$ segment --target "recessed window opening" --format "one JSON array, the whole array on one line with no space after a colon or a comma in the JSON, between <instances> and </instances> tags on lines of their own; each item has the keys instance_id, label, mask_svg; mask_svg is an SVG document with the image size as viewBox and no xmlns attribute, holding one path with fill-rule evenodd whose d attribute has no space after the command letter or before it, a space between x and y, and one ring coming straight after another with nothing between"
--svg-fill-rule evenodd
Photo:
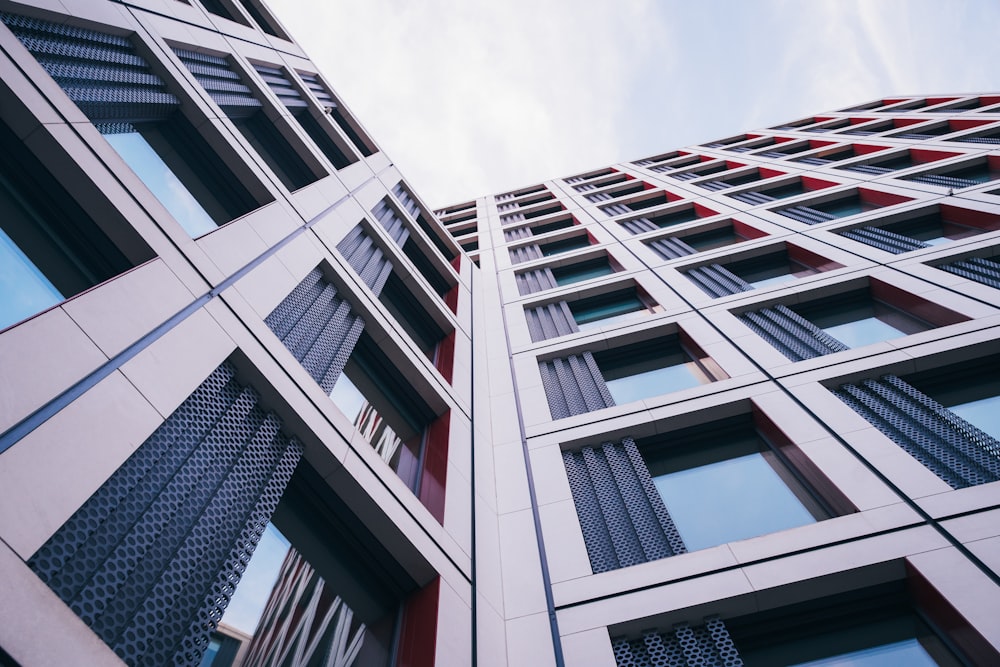
<instances>
[{"instance_id":1,"label":"recessed window opening","mask_svg":"<svg viewBox=\"0 0 1000 667\"><path fill-rule=\"evenodd\" d=\"M904 378L907 382L935 400L949 410L994 438L1000 440L1000 358L992 357L941 369L912 375Z\"/></svg>"},{"instance_id":2,"label":"recessed window opening","mask_svg":"<svg viewBox=\"0 0 1000 667\"><path fill-rule=\"evenodd\" d=\"M563 229L567 229L574 226L576 223L574 219L570 217L536 225L531 227L532 234L536 236Z\"/></svg>"},{"instance_id":3,"label":"recessed window opening","mask_svg":"<svg viewBox=\"0 0 1000 667\"><path fill-rule=\"evenodd\" d=\"M855 291L792 307L794 311L849 348L854 348L929 330L933 325L883 301L875 299L866 291Z\"/></svg>"},{"instance_id":4,"label":"recessed window opening","mask_svg":"<svg viewBox=\"0 0 1000 667\"><path fill-rule=\"evenodd\" d=\"M412 234L403 245L402 249L405 256L412 262L419 272L439 295L443 295L449 292L452 288L451 282L443 276L441 272L427 256L424 252L413 239Z\"/></svg>"},{"instance_id":5,"label":"recessed window opening","mask_svg":"<svg viewBox=\"0 0 1000 667\"><path fill-rule=\"evenodd\" d=\"M748 259L726 264L726 268L741 278L755 288L781 284L818 273L820 270L796 260L792 259L787 251Z\"/></svg>"},{"instance_id":6,"label":"recessed window opening","mask_svg":"<svg viewBox=\"0 0 1000 667\"><path fill-rule=\"evenodd\" d=\"M236 11L227 6L224 0L200 0L207 11L213 14L247 26L246 20Z\"/></svg>"},{"instance_id":7,"label":"recessed window opening","mask_svg":"<svg viewBox=\"0 0 1000 667\"><path fill-rule=\"evenodd\" d=\"M587 234L584 234L546 243L539 246L543 256L547 257L565 253L584 248L590 246L590 239Z\"/></svg>"},{"instance_id":8,"label":"recessed window opening","mask_svg":"<svg viewBox=\"0 0 1000 667\"><path fill-rule=\"evenodd\" d=\"M551 271L558 285L563 286L602 276L611 274L615 272L606 256L558 267L553 267Z\"/></svg>"},{"instance_id":9,"label":"recessed window opening","mask_svg":"<svg viewBox=\"0 0 1000 667\"><path fill-rule=\"evenodd\" d=\"M330 394L331 399L357 428L380 456L414 493L418 493L419 475L427 428L436 417L432 411L368 335L363 333Z\"/></svg>"},{"instance_id":10,"label":"recessed window opening","mask_svg":"<svg viewBox=\"0 0 1000 667\"><path fill-rule=\"evenodd\" d=\"M577 328L581 331L587 331L615 324L627 322L663 310L645 292L635 287L589 297L568 303Z\"/></svg>"},{"instance_id":11,"label":"recessed window opening","mask_svg":"<svg viewBox=\"0 0 1000 667\"><path fill-rule=\"evenodd\" d=\"M289 41L288 36L282 33L277 26L275 21L253 0L238 0L243 7L256 23L261 30L270 35Z\"/></svg>"},{"instance_id":12,"label":"recessed window opening","mask_svg":"<svg viewBox=\"0 0 1000 667\"><path fill-rule=\"evenodd\" d=\"M776 448L755 431L746 416L690 428L664 436L637 441L653 482L688 550L693 551L805 525L828 518L830 514L817 494L805 486L788 467Z\"/></svg>"},{"instance_id":13,"label":"recessed window opening","mask_svg":"<svg viewBox=\"0 0 1000 667\"><path fill-rule=\"evenodd\" d=\"M108 237L5 123L0 122L0 330L5 328L132 268L134 264ZM142 243L135 246L136 262L152 259L153 254Z\"/></svg>"},{"instance_id":14,"label":"recessed window opening","mask_svg":"<svg viewBox=\"0 0 1000 667\"><path fill-rule=\"evenodd\" d=\"M445 336L445 332L429 314L403 281L397 275L394 270L387 280L378 298L394 318L402 327L417 346L433 363L436 359L440 342Z\"/></svg>"},{"instance_id":15,"label":"recessed window opening","mask_svg":"<svg viewBox=\"0 0 1000 667\"><path fill-rule=\"evenodd\" d=\"M619 405L708 383L726 377L719 367L691 343L683 345L679 334L669 336L593 353L593 355L615 404Z\"/></svg>"}]
</instances>

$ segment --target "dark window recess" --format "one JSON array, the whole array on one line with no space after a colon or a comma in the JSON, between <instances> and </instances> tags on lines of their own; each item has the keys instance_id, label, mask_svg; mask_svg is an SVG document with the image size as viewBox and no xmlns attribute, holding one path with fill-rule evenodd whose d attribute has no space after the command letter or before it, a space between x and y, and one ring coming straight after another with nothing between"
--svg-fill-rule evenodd
<instances>
[{"instance_id":1,"label":"dark window recess","mask_svg":"<svg viewBox=\"0 0 1000 667\"><path fill-rule=\"evenodd\" d=\"M716 191L753 182L781 174L777 172L772 172L766 175L761 173L759 169L754 169L749 172L741 175L718 180L713 180L701 182L697 184L700 187L711 190Z\"/></svg>"},{"instance_id":2,"label":"dark window recess","mask_svg":"<svg viewBox=\"0 0 1000 667\"><path fill-rule=\"evenodd\" d=\"M471 240L461 240L460 243L461 247L467 252L473 252L479 249L479 244L478 239L473 239Z\"/></svg>"},{"instance_id":3,"label":"dark window recess","mask_svg":"<svg viewBox=\"0 0 1000 667\"><path fill-rule=\"evenodd\" d=\"M914 131L907 130L901 133L895 133L887 136L897 138L901 138L915 140L922 140L936 137L955 132L958 128L953 128L947 123L942 123L944 124L919 127Z\"/></svg>"},{"instance_id":4,"label":"dark window recess","mask_svg":"<svg viewBox=\"0 0 1000 667\"><path fill-rule=\"evenodd\" d=\"M531 339L536 342L625 321L654 311L659 308L649 297L634 287L626 289L588 297L570 302L562 301L525 308L525 314Z\"/></svg>"},{"instance_id":5,"label":"dark window recess","mask_svg":"<svg viewBox=\"0 0 1000 667\"><path fill-rule=\"evenodd\" d=\"M931 173L923 173L905 177L905 180L927 184L950 189L957 189L975 186L995 180L1000 179L1000 157L989 157L979 161L975 164L942 169Z\"/></svg>"},{"instance_id":6,"label":"dark window recess","mask_svg":"<svg viewBox=\"0 0 1000 667\"><path fill-rule=\"evenodd\" d=\"M699 204L692 204L667 212L651 216L620 221L621 226L633 234L637 234L691 222L700 218L713 216L718 213Z\"/></svg>"},{"instance_id":7,"label":"dark window recess","mask_svg":"<svg viewBox=\"0 0 1000 667\"><path fill-rule=\"evenodd\" d=\"M1000 263L993 258L971 257L970 258L940 265L937 268L1000 290Z\"/></svg>"},{"instance_id":8,"label":"dark window recess","mask_svg":"<svg viewBox=\"0 0 1000 667\"><path fill-rule=\"evenodd\" d=\"M331 399L354 424L379 455L416 495L420 494L420 473L428 428L437 417L410 384L370 337L363 333L330 394Z\"/></svg>"},{"instance_id":9,"label":"dark window recess","mask_svg":"<svg viewBox=\"0 0 1000 667\"><path fill-rule=\"evenodd\" d=\"M0 330L115 276L152 257L152 252L128 230L128 256L119 249L32 153L4 123L0 122L0 264L3 268L3 276L0 280Z\"/></svg>"},{"instance_id":10,"label":"dark window recess","mask_svg":"<svg viewBox=\"0 0 1000 667\"><path fill-rule=\"evenodd\" d=\"M969 143L988 144L995 145L1000 143L1000 129L993 129L995 130L962 136L947 140L952 141Z\"/></svg>"},{"instance_id":11,"label":"dark window recess","mask_svg":"<svg viewBox=\"0 0 1000 667\"><path fill-rule=\"evenodd\" d=\"M363 132L353 119L346 114L316 74L299 72L299 75L325 111L352 142L357 149L363 156L368 157L378 151L374 144Z\"/></svg>"},{"instance_id":12,"label":"dark window recess","mask_svg":"<svg viewBox=\"0 0 1000 667\"><path fill-rule=\"evenodd\" d=\"M632 164L639 166L647 166L680 157L681 153L677 151L654 156L633 162Z\"/></svg>"},{"instance_id":13,"label":"dark window recess","mask_svg":"<svg viewBox=\"0 0 1000 667\"><path fill-rule=\"evenodd\" d=\"M641 192L645 189L644 182L636 182L627 186L607 191L585 195L584 197L587 201L597 203L595 202L605 201Z\"/></svg>"},{"instance_id":14,"label":"dark window recess","mask_svg":"<svg viewBox=\"0 0 1000 667\"><path fill-rule=\"evenodd\" d=\"M552 206L547 206L543 208L501 216L501 220L502 224L509 224L556 213L565 209L561 204Z\"/></svg>"},{"instance_id":15,"label":"dark window recess","mask_svg":"<svg viewBox=\"0 0 1000 667\"><path fill-rule=\"evenodd\" d=\"M270 35L283 39L288 40L288 37L277 28L276 23L258 3L253 0L238 0L243 7L256 23L261 30Z\"/></svg>"},{"instance_id":16,"label":"dark window recess","mask_svg":"<svg viewBox=\"0 0 1000 667\"><path fill-rule=\"evenodd\" d=\"M451 290L453 286L449 280L445 278L439 270L412 238L408 238L402 246L403 253L412 262L419 272L428 282L433 290L443 297L446 294Z\"/></svg>"},{"instance_id":17,"label":"dark window recess","mask_svg":"<svg viewBox=\"0 0 1000 667\"><path fill-rule=\"evenodd\" d=\"M723 264L711 264L691 269L686 272L687 277L704 291L714 297L719 297L783 283L825 271L840 267L841 265L794 246L789 246L779 252Z\"/></svg>"},{"instance_id":18,"label":"dark window recess","mask_svg":"<svg viewBox=\"0 0 1000 667\"><path fill-rule=\"evenodd\" d=\"M895 127L891 121L885 121L871 124L865 124L857 129L845 130L840 133L841 134L855 136L867 136L892 129ZM861 123L856 123L853 125L861 125Z\"/></svg>"},{"instance_id":19,"label":"dark window recess","mask_svg":"<svg viewBox=\"0 0 1000 667\"><path fill-rule=\"evenodd\" d=\"M567 218L529 227L532 233L532 234L536 236L563 229L567 229L573 227L576 221L572 218Z\"/></svg>"},{"instance_id":20,"label":"dark window recess","mask_svg":"<svg viewBox=\"0 0 1000 667\"><path fill-rule=\"evenodd\" d=\"M432 225L424 215L419 205L409 190L403 183L399 182L392 188L392 192L397 198L405 209L417 223L434 245L449 262L456 257L455 252L439 237L438 225ZM470 205L475 208L475 202Z\"/></svg>"},{"instance_id":21,"label":"dark window recess","mask_svg":"<svg viewBox=\"0 0 1000 667\"><path fill-rule=\"evenodd\" d=\"M760 612L726 620L730 638L745 665L891 665L956 667L972 663L956 656L953 638L944 639L940 628L933 624L935 617L956 613L945 603L938 608L920 608L914 601L922 597L918 582L901 580Z\"/></svg>"},{"instance_id":22,"label":"dark window recess","mask_svg":"<svg viewBox=\"0 0 1000 667\"><path fill-rule=\"evenodd\" d=\"M340 146L318 120L314 117L309 105L281 68L265 65L254 65L255 69L309 137L337 169L341 169L359 160L348 146Z\"/></svg>"},{"instance_id":23,"label":"dark window recess","mask_svg":"<svg viewBox=\"0 0 1000 667\"><path fill-rule=\"evenodd\" d=\"M907 293L891 288L880 282L872 281L872 290L859 290L804 303L791 308L779 304L775 306L742 314L738 317L750 328L792 361L798 361L896 338L964 320L960 315ZM916 317L892 304L903 300L916 301L919 312L935 319L933 323Z\"/></svg>"},{"instance_id":24,"label":"dark window recess","mask_svg":"<svg viewBox=\"0 0 1000 667\"><path fill-rule=\"evenodd\" d=\"M735 648L724 623L720 618L714 616L704 618L701 624L692 625L687 622L676 623L669 631L646 630L639 639L624 636L612 638L612 645L617 667L685 667L689 664L720 665L742 665L739 652Z\"/></svg>"},{"instance_id":25,"label":"dark window recess","mask_svg":"<svg viewBox=\"0 0 1000 667\"><path fill-rule=\"evenodd\" d=\"M584 181L589 180L610 174L615 173L615 170L611 168L607 168L598 171L563 179L567 183L578 183ZM544 186L539 186L534 189L526 191L521 191L517 194L523 194L527 192L533 192L545 189ZM505 195L498 195L497 200L499 201L501 197L506 198L515 194L516 193L508 193Z\"/></svg>"},{"instance_id":26,"label":"dark window recess","mask_svg":"<svg viewBox=\"0 0 1000 667\"><path fill-rule=\"evenodd\" d=\"M840 169L875 175L884 174L914 166L915 163L910 152L906 151L904 153L881 160L874 160L867 164L855 164L839 167Z\"/></svg>"},{"instance_id":27,"label":"dark window recess","mask_svg":"<svg viewBox=\"0 0 1000 667\"><path fill-rule=\"evenodd\" d=\"M223 161L179 110L179 100L167 90L165 83L136 52L128 38L3 13L0 17L111 144L185 230L193 236L198 236L255 208L262 202L257 202L235 177Z\"/></svg>"},{"instance_id":28,"label":"dark window recess","mask_svg":"<svg viewBox=\"0 0 1000 667\"><path fill-rule=\"evenodd\" d=\"M944 205L940 205L935 213L876 226L864 226L841 232L842 236L893 254L897 254L935 246L1000 228L1000 216Z\"/></svg>"},{"instance_id":29,"label":"dark window recess","mask_svg":"<svg viewBox=\"0 0 1000 667\"><path fill-rule=\"evenodd\" d=\"M229 62L224 58L178 49L173 49L178 57L274 173L287 189L296 190L318 180L318 176L314 174L264 111L261 103L231 68Z\"/></svg>"},{"instance_id":30,"label":"dark window recess","mask_svg":"<svg viewBox=\"0 0 1000 667\"><path fill-rule=\"evenodd\" d=\"M953 488L958 489L1000 480L1000 379L1000 359L993 357L900 378L888 375L838 387L834 393L896 444Z\"/></svg>"},{"instance_id":31,"label":"dark window recess","mask_svg":"<svg viewBox=\"0 0 1000 667\"><path fill-rule=\"evenodd\" d=\"M647 197L631 202L601 206L600 209L610 216L620 215L648 208L665 204L680 199L679 197L661 192L655 196Z\"/></svg>"},{"instance_id":32,"label":"dark window recess","mask_svg":"<svg viewBox=\"0 0 1000 667\"><path fill-rule=\"evenodd\" d=\"M841 218L868 212L887 206L909 201L906 197L860 188L855 192L826 201L794 206L775 210L778 214L809 225L818 224Z\"/></svg>"},{"instance_id":33,"label":"dark window recess","mask_svg":"<svg viewBox=\"0 0 1000 667\"><path fill-rule=\"evenodd\" d=\"M725 171L729 169L726 163L722 163L702 168L673 173L670 174L670 177L680 180L692 180L704 176Z\"/></svg>"},{"instance_id":34,"label":"dark window recess","mask_svg":"<svg viewBox=\"0 0 1000 667\"><path fill-rule=\"evenodd\" d=\"M604 275L609 275L615 271L606 256L564 266L552 267L551 272L557 285L562 286L579 282Z\"/></svg>"},{"instance_id":35,"label":"dark window recess","mask_svg":"<svg viewBox=\"0 0 1000 667\"><path fill-rule=\"evenodd\" d=\"M586 182L582 184L574 186L574 190L578 192L588 192L599 188L621 183L630 180L630 176L626 174L615 174L615 175L602 179L598 182Z\"/></svg>"},{"instance_id":36,"label":"dark window recess","mask_svg":"<svg viewBox=\"0 0 1000 667\"><path fill-rule=\"evenodd\" d=\"M796 144L786 147L788 148L783 147L779 150L774 150L757 153L760 157L767 157L776 159L780 159L815 148L810 143L806 142L807 143Z\"/></svg>"},{"instance_id":37,"label":"dark window recess","mask_svg":"<svg viewBox=\"0 0 1000 667\"><path fill-rule=\"evenodd\" d=\"M225 4L224 0L200 0L202 4L208 12L235 22L245 25L247 25L245 20L235 12L230 10Z\"/></svg>"},{"instance_id":38,"label":"dark window recess","mask_svg":"<svg viewBox=\"0 0 1000 667\"><path fill-rule=\"evenodd\" d=\"M547 257L572 251L584 248L590 246L590 239L587 234L583 234L564 239L559 240L546 243L539 245L543 257Z\"/></svg>"},{"instance_id":39,"label":"dark window recess","mask_svg":"<svg viewBox=\"0 0 1000 667\"><path fill-rule=\"evenodd\" d=\"M738 243L748 240L765 236L762 232L735 220L724 226L706 231L676 236L672 236L646 241L647 245L663 259L669 260L700 252Z\"/></svg>"},{"instance_id":40,"label":"dark window recess","mask_svg":"<svg viewBox=\"0 0 1000 667\"><path fill-rule=\"evenodd\" d=\"M765 204L777 200L783 199L800 195L810 190L800 178L796 181L774 187L766 188L760 191L752 191L729 194L729 196L739 201L753 205Z\"/></svg>"},{"instance_id":41,"label":"dark window recess","mask_svg":"<svg viewBox=\"0 0 1000 667\"><path fill-rule=\"evenodd\" d=\"M658 173L663 173L699 163L701 160L699 156L695 155L682 159L672 161L668 164L662 164L650 167L650 170Z\"/></svg>"}]
</instances>

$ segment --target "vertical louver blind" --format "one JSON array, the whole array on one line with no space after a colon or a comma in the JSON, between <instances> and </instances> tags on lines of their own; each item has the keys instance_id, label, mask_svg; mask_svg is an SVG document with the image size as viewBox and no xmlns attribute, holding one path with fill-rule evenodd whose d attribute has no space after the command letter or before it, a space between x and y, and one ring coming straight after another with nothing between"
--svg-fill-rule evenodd
<instances>
[{"instance_id":1,"label":"vertical louver blind","mask_svg":"<svg viewBox=\"0 0 1000 667\"><path fill-rule=\"evenodd\" d=\"M535 342L570 334L579 331L571 311L565 301L557 302L529 308L525 310L531 340Z\"/></svg>"},{"instance_id":2,"label":"vertical louver blind","mask_svg":"<svg viewBox=\"0 0 1000 667\"><path fill-rule=\"evenodd\" d=\"M260 407L258 392L237 382L234 368L227 362L214 371L54 535L29 559L29 567L129 665L199 665L211 631L215 628L301 456L302 444L280 433L281 419Z\"/></svg>"},{"instance_id":3,"label":"vertical louver blind","mask_svg":"<svg viewBox=\"0 0 1000 667\"><path fill-rule=\"evenodd\" d=\"M179 107L179 100L167 90L166 83L152 71L147 61L137 54L128 38L1 12L0 18L92 122L101 123L154 121L166 118Z\"/></svg>"},{"instance_id":4,"label":"vertical louver blind","mask_svg":"<svg viewBox=\"0 0 1000 667\"><path fill-rule=\"evenodd\" d=\"M508 250L512 263L517 264L531 261L536 259L540 259L544 256L540 247L536 244L529 245L513 248L509 248Z\"/></svg>"},{"instance_id":5,"label":"vertical louver blind","mask_svg":"<svg viewBox=\"0 0 1000 667\"><path fill-rule=\"evenodd\" d=\"M849 349L848 347L793 311L783 305L779 304L773 307L745 313L739 317L746 325L792 361L799 361Z\"/></svg>"},{"instance_id":6,"label":"vertical louver blind","mask_svg":"<svg viewBox=\"0 0 1000 667\"><path fill-rule=\"evenodd\" d=\"M275 309L265 320L268 326L323 389L327 394L332 390L359 339L364 327L364 321L354 313L346 301L338 297L335 287L323 277L322 272L317 268L310 272L306 277Z\"/></svg>"},{"instance_id":7,"label":"vertical louver blind","mask_svg":"<svg viewBox=\"0 0 1000 667\"><path fill-rule=\"evenodd\" d=\"M402 247L409 237L409 232L402 219L390 205L387 199L382 199L372 210L373 214L397 245Z\"/></svg>"},{"instance_id":8,"label":"vertical louver blind","mask_svg":"<svg viewBox=\"0 0 1000 667\"><path fill-rule=\"evenodd\" d=\"M901 448L950 485L956 489L1000 480L1000 442L950 411L939 403L896 376L887 375L877 380L871 379L855 384L846 384L833 391L838 397L872 424Z\"/></svg>"},{"instance_id":9,"label":"vertical louver blind","mask_svg":"<svg viewBox=\"0 0 1000 667\"><path fill-rule=\"evenodd\" d=\"M615 405L614 401L593 356L590 352L538 363L552 418L557 419L592 411Z\"/></svg>"},{"instance_id":10,"label":"vertical louver blind","mask_svg":"<svg viewBox=\"0 0 1000 667\"><path fill-rule=\"evenodd\" d=\"M559 286L550 268L546 267L544 268L531 270L515 274L515 279L520 295L527 295L536 292L554 288Z\"/></svg>"},{"instance_id":11,"label":"vertical louver blind","mask_svg":"<svg viewBox=\"0 0 1000 667\"><path fill-rule=\"evenodd\" d=\"M649 474L648 469L633 440L627 437L620 443L605 443L598 447L585 447L581 452L563 452L565 467L592 568L595 574L687 552L686 548Z\"/></svg>"}]
</instances>

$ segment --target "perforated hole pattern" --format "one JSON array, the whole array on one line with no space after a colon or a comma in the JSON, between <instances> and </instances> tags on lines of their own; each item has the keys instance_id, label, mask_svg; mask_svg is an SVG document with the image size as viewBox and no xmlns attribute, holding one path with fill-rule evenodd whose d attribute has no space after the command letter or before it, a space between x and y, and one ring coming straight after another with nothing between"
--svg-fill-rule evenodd
<instances>
[{"instance_id":1,"label":"perforated hole pattern","mask_svg":"<svg viewBox=\"0 0 1000 667\"><path fill-rule=\"evenodd\" d=\"M647 630L639 640L622 637L612 639L612 645L618 667L740 667L744 664L722 620L717 617L705 618L703 625L691 626L686 623L676 624L671 631L661 632L654 630Z\"/></svg>"}]
</instances>

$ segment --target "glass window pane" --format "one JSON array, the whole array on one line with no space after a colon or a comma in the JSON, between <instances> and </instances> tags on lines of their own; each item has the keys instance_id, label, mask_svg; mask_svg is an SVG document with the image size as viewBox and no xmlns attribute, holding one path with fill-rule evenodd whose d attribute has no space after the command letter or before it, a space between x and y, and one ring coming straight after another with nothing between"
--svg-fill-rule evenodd
<instances>
[{"instance_id":1,"label":"glass window pane","mask_svg":"<svg viewBox=\"0 0 1000 667\"><path fill-rule=\"evenodd\" d=\"M909 667L934 667L938 664L923 647L917 639L910 639L902 641L802 663L797 663L795 667L884 667L888 665L897 665Z\"/></svg>"},{"instance_id":2,"label":"glass window pane","mask_svg":"<svg viewBox=\"0 0 1000 667\"><path fill-rule=\"evenodd\" d=\"M64 297L13 242L4 231L0 228L0 330L63 301Z\"/></svg>"},{"instance_id":3,"label":"glass window pane","mask_svg":"<svg viewBox=\"0 0 1000 667\"><path fill-rule=\"evenodd\" d=\"M224 617L226 624L250 635L254 633L279 574L282 563L289 549L290 543L272 524L268 524L231 600L226 609Z\"/></svg>"},{"instance_id":4,"label":"glass window pane","mask_svg":"<svg viewBox=\"0 0 1000 667\"><path fill-rule=\"evenodd\" d=\"M600 260L571 265L567 267L562 267L551 269L557 285L562 286L609 274L614 272L605 259Z\"/></svg>"},{"instance_id":5,"label":"glass window pane","mask_svg":"<svg viewBox=\"0 0 1000 667\"><path fill-rule=\"evenodd\" d=\"M575 321L580 330L585 330L600 327L618 320L631 318L642 312L648 312L648 307L632 292L607 295L582 300L569 306Z\"/></svg>"},{"instance_id":6,"label":"glass window pane","mask_svg":"<svg viewBox=\"0 0 1000 667\"><path fill-rule=\"evenodd\" d=\"M341 373L336 382L333 389L330 394L330 398L352 423L356 421L360 413L366 402L364 397L360 391L349 378L346 373Z\"/></svg>"},{"instance_id":7,"label":"glass window pane","mask_svg":"<svg viewBox=\"0 0 1000 667\"><path fill-rule=\"evenodd\" d=\"M854 348L899 337L905 335L902 331L875 317L869 317L855 321L823 328L823 330L849 347Z\"/></svg>"},{"instance_id":8,"label":"glass window pane","mask_svg":"<svg viewBox=\"0 0 1000 667\"><path fill-rule=\"evenodd\" d=\"M1000 396L993 396L965 403L949 406L950 410L962 418L995 438L1000 439Z\"/></svg>"},{"instance_id":9,"label":"glass window pane","mask_svg":"<svg viewBox=\"0 0 1000 667\"><path fill-rule=\"evenodd\" d=\"M815 518L781 479L761 453L757 452L657 476L653 480L688 549L692 551L815 522Z\"/></svg>"},{"instance_id":10,"label":"glass window pane","mask_svg":"<svg viewBox=\"0 0 1000 667\"><path fill-rule=\"evenodd\" d=\"M139 132L104 134L106 140L112 145L122 158L170 213L192 237L197 237L217 228L214 221L186 187Z\"/></svg>"}]
</instances>

